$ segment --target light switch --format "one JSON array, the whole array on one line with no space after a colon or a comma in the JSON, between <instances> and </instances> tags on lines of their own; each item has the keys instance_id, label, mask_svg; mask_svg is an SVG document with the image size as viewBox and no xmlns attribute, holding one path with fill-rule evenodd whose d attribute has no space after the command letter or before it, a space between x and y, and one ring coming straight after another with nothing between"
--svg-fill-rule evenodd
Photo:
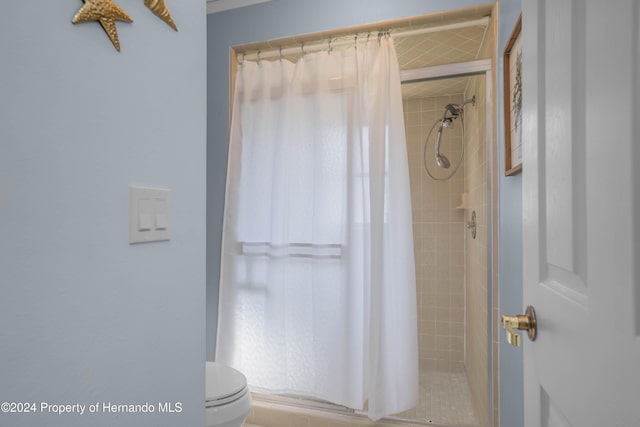
<instances>
[{"instance_id":1,"label":"light switch","mask_svg":"<svg viewBox=\"0 0 640 427\"><path fill-rule=\"evenodd\" d=\"M138 200L138 231L148 231L152 229L153 223L154 207L151 199L145 199Z\"/></svg>"},{"instance_id":2,"label":"light switch","mask_svg":"<svg viewBox=\"0 0 640 427\"><path fill-rule=\"evenodd\" d=\"M157 241L170 240L170 228L171 224L170 205L170 190L155 188L137 187L129 186L129 243L135 243L152 242Z\"/></svg>"},{"instance_id":3,"label":"light switch","mask_svg":"<svg viewBox=\"0 0 640 427\"><path fill-rule=\"evenodd\" d=\"M155 199L155 230L166 230L168 227L168 211L167 200L163 199Z\"/></svg>"}]
</instances>

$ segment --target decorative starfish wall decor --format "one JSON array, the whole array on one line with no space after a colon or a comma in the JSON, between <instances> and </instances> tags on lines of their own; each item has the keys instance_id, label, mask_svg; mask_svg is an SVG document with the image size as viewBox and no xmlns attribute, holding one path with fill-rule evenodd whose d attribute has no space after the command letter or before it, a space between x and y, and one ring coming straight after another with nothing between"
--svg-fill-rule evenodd
<instances>
[{"instance_id":1,"label":"decorative starfish wall decor","mask_svg":"<svg viewBox=\"0 0 640 427\"><path fill-rule=\"evenodd\" d=\"M165 0L145 0L144 4L157 16L173 29L176 31L178 31L176 26L166 5Z\"/></svg>"},{"instance_id":2,"label":"decorative starfish wall decor","mask_svg":"<svg viewBox=\"0 0 640 427\"><path fill-rule=\"evenodd\" d=\"M115 21L132 22L134 21L117 5L110 0L84 0L84 5L76 14L71 23L75 24L92 21L98 21L108 35L117 51L121 51Z\"/></svg>"}]
</instances>

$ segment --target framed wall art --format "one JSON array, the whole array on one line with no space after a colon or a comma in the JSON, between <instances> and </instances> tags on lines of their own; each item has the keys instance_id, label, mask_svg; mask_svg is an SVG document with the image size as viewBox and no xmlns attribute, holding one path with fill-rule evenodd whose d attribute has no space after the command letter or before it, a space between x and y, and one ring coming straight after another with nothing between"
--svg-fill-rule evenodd
<instances>
[{"instance_id":1,"label":"framed wall art","mask_svg":"<svg viewBox=\"0 0 640 427\"><path fill-rule=\"evenodd\" d=\"M522 51L521 28L521 14L515 25L505 49L503 57L504 61L504 103L505 143L505 175L509 176L517 174L522 171Z\"/></svg>"}]
</instances>

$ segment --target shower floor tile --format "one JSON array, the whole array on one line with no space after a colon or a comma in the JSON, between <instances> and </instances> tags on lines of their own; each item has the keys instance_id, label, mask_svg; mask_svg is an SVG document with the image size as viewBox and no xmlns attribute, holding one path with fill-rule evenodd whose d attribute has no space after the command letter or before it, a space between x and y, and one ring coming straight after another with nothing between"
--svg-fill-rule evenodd
<instances>
[{"instance_id":1,"label":"shower floor tile","mask_svg":"<svg viewBox=\"0 0 640 427\"><path fill-rule=\"evenodd\" d=\"M418 405L414 409L398 414L399 417L417 420L436 425L477 426L477 420L473 406L469 385L464 372L454 373L433 371L420 374L419 395Z\"/></svg>"}]
</instances>

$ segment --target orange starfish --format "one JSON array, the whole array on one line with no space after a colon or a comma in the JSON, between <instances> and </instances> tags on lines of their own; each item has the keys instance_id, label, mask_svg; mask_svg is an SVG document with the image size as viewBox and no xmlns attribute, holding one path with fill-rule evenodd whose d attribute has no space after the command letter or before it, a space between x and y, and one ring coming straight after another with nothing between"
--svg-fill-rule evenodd
<instances>
[{"instance_id":1,"label":"orange starfish","mask_svg":"<svg viewBox=\"0 0 640 427\"><path fill-rule=\"evenodd\" d=\"M98 21L108 35L117 51L120 51L120 47L115 20L132 23L134 21L117 5L110 0L84 0L84 6L77 12L72 21L75 24L92 21Z\"/></svg>"}]
</instances>

